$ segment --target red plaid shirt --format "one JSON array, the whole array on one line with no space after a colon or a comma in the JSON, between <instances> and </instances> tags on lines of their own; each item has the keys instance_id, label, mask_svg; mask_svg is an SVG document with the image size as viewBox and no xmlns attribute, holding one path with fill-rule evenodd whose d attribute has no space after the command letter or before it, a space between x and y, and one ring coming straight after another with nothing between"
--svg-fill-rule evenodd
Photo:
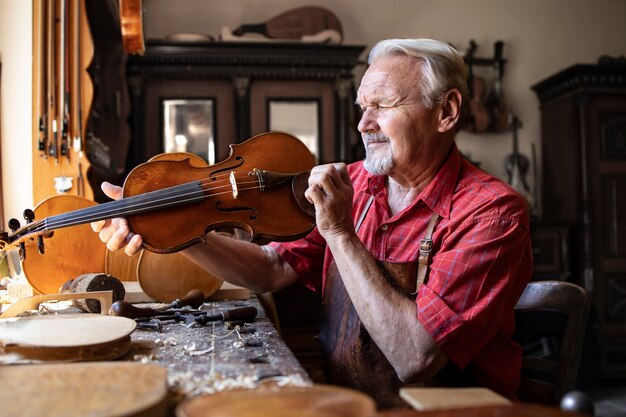
<instances>
[{"instance_id":1,"label":"red plaid shirt","mask_svg":"<svg viewBox=\"0 0 626 417\"><path fill-rule=\"evenodd\" d=\"M420 289L416 299L418 319L449 359L463 369L471 363L474 375L479 383L514 400L514 392L519 383L521 362L521 347L510 339L514 330L514 307L532 274L532 252L530 243L528 209L523 198L508 186L463 159L455 145L447 160L436 176L411 205L396 215L390 217L384 176L372 176L363 169L361 161L348 167L354 190L353 219L358 218L371 194L376 197L357 234L376 260L397 262L414 262L418 259L420 242L434 210L441 216L433 235L432 262L427 282ZM315 290L323 290L323 285L332 256L320 234L315 228L307 237L294 242L271 244L300 276L305 285Z\"/></svg>"}]
</instances>

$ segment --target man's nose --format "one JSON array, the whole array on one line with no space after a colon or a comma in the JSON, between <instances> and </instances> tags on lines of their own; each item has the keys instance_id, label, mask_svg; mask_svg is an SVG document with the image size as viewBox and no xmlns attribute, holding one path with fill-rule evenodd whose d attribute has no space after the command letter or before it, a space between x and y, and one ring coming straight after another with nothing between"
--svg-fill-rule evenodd
<instances>
[{"instance_id":1,"label":"man's nose","mask_svg":"<svg viewBox=\"0 0 626 417\"><path fill-rule=\"evenodd\" d=\"M357 127L360 132L363 133L371 131L375 131L378 130L378 125L372 113L374 113L369 109L365 109L362 114L359 122Z\"/></svg>"}]
</instances>

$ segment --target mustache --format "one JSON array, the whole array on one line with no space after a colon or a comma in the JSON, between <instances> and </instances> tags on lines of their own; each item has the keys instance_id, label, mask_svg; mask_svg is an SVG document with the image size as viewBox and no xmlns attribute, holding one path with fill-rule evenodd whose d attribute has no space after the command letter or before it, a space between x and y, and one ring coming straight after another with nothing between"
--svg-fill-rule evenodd
<instances>
[{"instance_id":1,"label":"mustache","mask_svg":"<svg viewBox=\"0 0 626 417\"><path fill-rule=\"evenodd\" d=\"M372 142L389 142L389 138L385 135L382 133L364 133L363 132L362 137L366 144Z\"/></svg>"}]
</instances>

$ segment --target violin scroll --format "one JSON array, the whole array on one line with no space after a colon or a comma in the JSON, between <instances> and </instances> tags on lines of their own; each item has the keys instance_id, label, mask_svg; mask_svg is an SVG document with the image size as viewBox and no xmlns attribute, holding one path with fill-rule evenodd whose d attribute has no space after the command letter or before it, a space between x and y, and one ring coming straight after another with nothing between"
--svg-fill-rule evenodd
<instances>
[{"instance_id":1,"label":"violin scroll","mask_svg":"<svg viewBox=\"0 0 626 417\"><path fill-rule=\"evenodd\" d=\"M27 223L22 227L19 220L15 218L11 218L8 222L8 226L12 233L4 231L0 232L0 250L4 251L16 248L19 249L20 260L24 261L26 257L26 250L25 243L36 241L39 254L44 254L45 250L43 238L51 237L53 232L41 228L41 222L34 222L35 216L34 211L26 208L22 214Z\"/></svg>"}]
</instances>

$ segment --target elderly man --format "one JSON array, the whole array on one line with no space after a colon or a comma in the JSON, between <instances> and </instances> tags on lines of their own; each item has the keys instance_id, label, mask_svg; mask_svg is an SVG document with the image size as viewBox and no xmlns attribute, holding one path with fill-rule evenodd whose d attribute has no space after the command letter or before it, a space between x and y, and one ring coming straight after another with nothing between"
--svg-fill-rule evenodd
<instances>
[{"instance_id":1,"label":"elderly man","mask_svg":"<svg viewBox=\"0 0 626 417\"><path fill-rule=\"evenodd\" d=\"M459 53L445 43L426 39L393 39L380 42L370 51L369 66L358 89L357 102L363 114L358 127L366 149L366 160L349 165L339 163L314 167L305 196L316 206L316 229L298 241L260 246L210 233L205 245L196 244L183 253L215 276L260 292L278 290L297 281L323 294L321 340L327 359L329 382L357 388L373 396L381 408L399 405L399 386L410 384L459 385L486 386L512 399L520 378L521 348L511 340L514 328L514 306L528 281L532 267L528 213L525 201L508 186L462 159L454 140L468 106L465 63ZM124 248L130 255L142 246L141 236L131 234L124 218L92 224L110 250ZM121 189L105 183L102 189L112 198L120 198Z\"/></svg>"}]
</instances>

